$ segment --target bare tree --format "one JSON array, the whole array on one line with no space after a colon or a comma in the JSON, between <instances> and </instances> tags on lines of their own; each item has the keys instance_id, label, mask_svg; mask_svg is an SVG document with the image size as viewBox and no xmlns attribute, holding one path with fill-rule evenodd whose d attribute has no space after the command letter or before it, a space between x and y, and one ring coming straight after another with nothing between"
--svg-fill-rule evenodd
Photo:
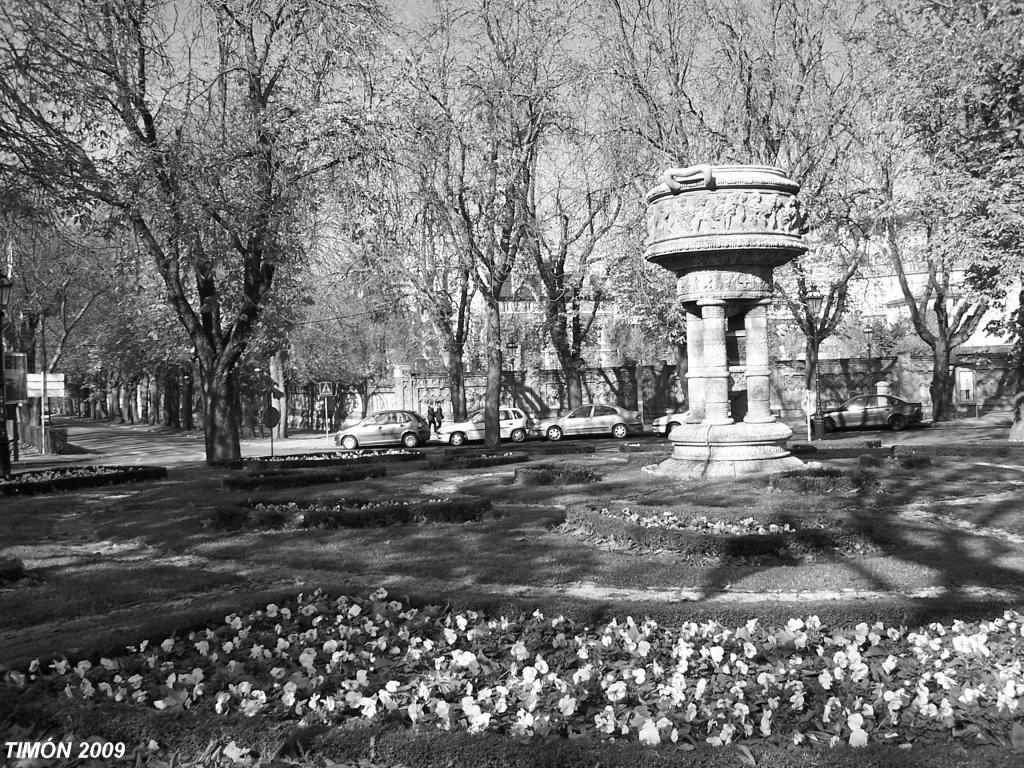
<instances>
[{"instance_id":1,"label":"bare tree","mask_svg":"<svg viewBox=\"0 0 1024 768\"><path fill-rule=\"evenodd\" d=\"M502 364L501 301L505 287L528 239L530 195L535 183L537 159L547 132L558 117L559 95L565 87L568 69L564 65L572 29L567 20L575 6L559 1L531 3L482 0L459 14L442 7L423 40L419 61L430 61L411 78L423 105L431 105L439 129L450 136L430 184L430 194L460 252L471 267L470 275L483 302L488 349L485 409L485 443L499 444L499 405Z\"/></svg>"}]
</instances>

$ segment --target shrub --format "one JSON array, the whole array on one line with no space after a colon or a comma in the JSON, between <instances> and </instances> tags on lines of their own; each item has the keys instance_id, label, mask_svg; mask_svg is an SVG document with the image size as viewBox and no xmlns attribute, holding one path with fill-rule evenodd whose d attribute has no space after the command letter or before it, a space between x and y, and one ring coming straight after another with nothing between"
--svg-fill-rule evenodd
<instances>
[{"instance_id":1,"label":"shrub","mask_svg":"<svg viewBox=\"0 0 1024 768\"><path fill-rule=\"evenodd\" d=\"M555 465L551 464L527 468L517 468L515 474L515 482L525 485L580 484L601 481L604 475L581 466L575 465Z\"/></svg>"},{"instance_id":2,"label":"shrub","mask_svg":"<svg viewBox=\"0 0 1024 768\"><path fill-rule=\"evenodd\" d=\"M251 474L241 478L226 478L223 482L223 488L230 490L250 490L299 487L317 484L350 481L368 478L385 476L387 468L377 465L360 467L339 467L325 471L301 473L293 473L287 470L283 471Z\"/></svg>"},{"instance_id":3,"label":"shrub","mask_svg":"<svg viewBox=\"0 0 1024 768\"><path fill-rule=\"evenodd\" d=\"M24 576L24 565L22 561L15 557L0 557L0 584L17 581Z\"/></svg>"},{"instance_id":4,"label":"shrub","mask_svg":"<svg viewBox=\"0 0 1024 768\"><path fill-rule=\"evenodd\" d=\"M40 471L17 473L7 480L0 480L0 491L5 495L29 495L67 490L75 490L119 483L163 479L167 477L166 467L96 466L90 465Z\"/></svg>"}]
</instances>

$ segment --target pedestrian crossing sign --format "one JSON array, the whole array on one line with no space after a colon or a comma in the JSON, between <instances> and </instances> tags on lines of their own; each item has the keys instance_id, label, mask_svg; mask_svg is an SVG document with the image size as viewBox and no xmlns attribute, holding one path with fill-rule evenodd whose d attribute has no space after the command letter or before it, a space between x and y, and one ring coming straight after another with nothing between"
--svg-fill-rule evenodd
<instances>
[{"instance_id":1,"label":"pedestrian crossing sign","mask_svg":"<svg viewBox=\"0 0 1024 768\"><path fill-rule=\"evenodd\" d=\"M320 382L318 386L319 388L319 397L324 398L333 396L334 393L333 388L333 384L330 382Z\"/></svg>"}]
</instances>

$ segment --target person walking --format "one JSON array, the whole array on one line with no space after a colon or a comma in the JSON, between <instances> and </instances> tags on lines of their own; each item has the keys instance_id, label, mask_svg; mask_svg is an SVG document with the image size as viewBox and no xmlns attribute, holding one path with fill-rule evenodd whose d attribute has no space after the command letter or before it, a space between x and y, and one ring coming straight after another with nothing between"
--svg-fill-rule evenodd
<instances>
[{"instance_id":1,"label":"person walking","mask_svg":"<svg viewBox=\"0 0 1024 768\"><path fill-rule=\"evenodd\" d=\"M428 426L431 432L435 432L435 426L436 412L434 406L434 401L432 400L428 402L427 415L427 420Z\"/></svg>"},{"instance_id":2,"label":"person walking","mask_svg":"<svg viewBox=\"0 0 1024 768\"><path fill-rule=\"evenodd\" d=\"M435 413L435 433L439 435L439 431L441 427L444 417L442 407L440 401L436 401L434 413Z\"/></svg>"}]
</instances>

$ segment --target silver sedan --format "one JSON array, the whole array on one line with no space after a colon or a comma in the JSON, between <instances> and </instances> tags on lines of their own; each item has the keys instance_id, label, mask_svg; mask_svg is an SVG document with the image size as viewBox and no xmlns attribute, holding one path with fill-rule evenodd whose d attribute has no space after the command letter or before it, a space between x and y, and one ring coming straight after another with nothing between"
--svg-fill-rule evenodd
<instances>
[{"instance_id":1,"label":"silver sedan","mask_svg":"<svg viewBox=\"0 0 1024 768\"><path fill-rule=\"evenodd\" d=\"M629 433L642 433L643 425L638 413L616 406L600 404L585 404L571 410L564 416L544 419L534 431L537 435L553 441L559 440L564 436L582 435L587 436L610 435L619 439L625 438Z\"/></svg>"}]
</instances>

